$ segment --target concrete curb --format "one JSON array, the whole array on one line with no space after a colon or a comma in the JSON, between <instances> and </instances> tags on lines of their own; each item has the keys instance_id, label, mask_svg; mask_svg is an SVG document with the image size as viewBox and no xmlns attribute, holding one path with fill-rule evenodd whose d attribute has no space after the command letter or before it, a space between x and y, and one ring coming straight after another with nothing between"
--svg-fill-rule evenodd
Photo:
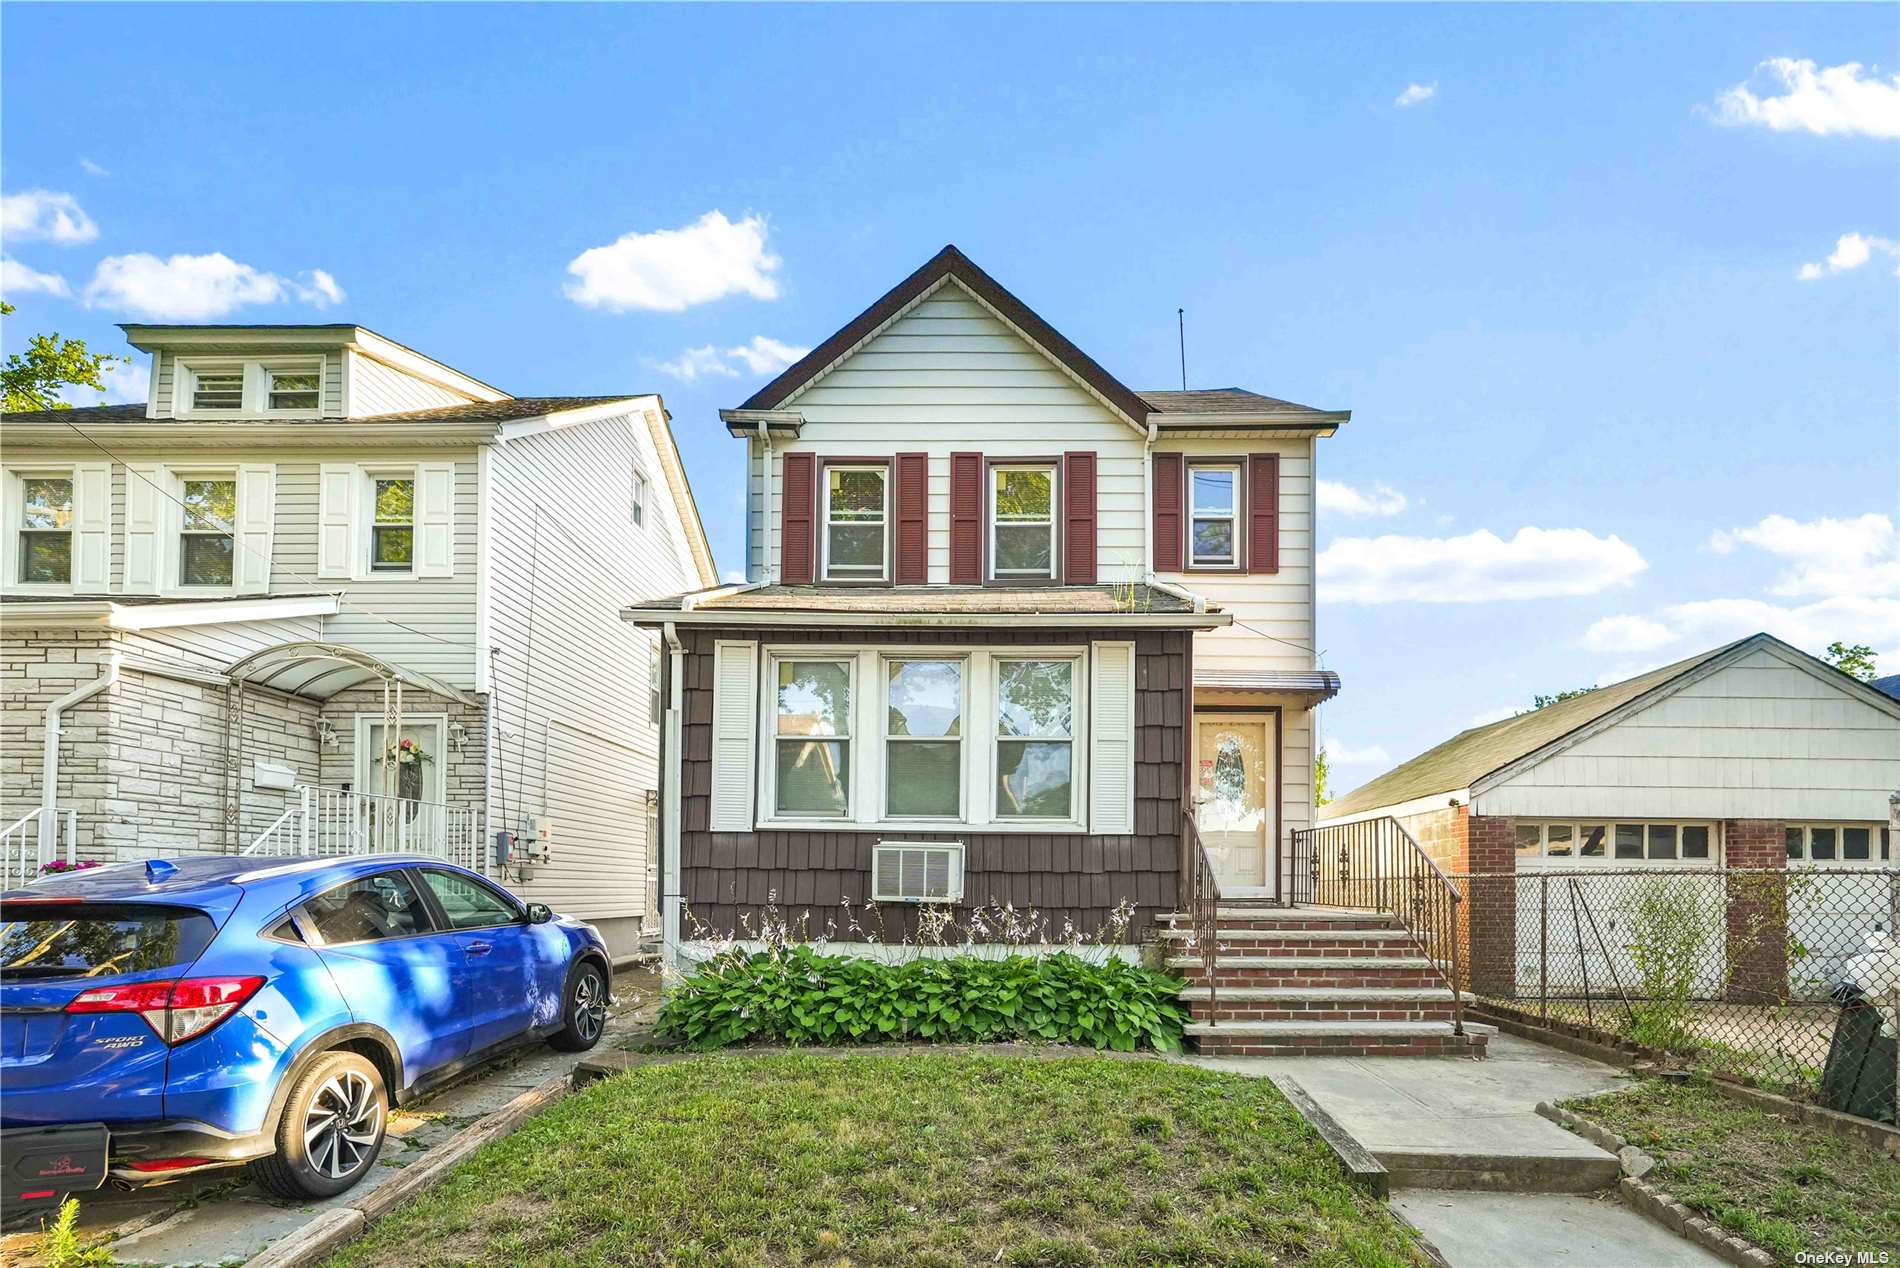
<instances>
[{"instance_id":1,"label":"concrete curb","mask_svg":"<svg viewBox=\"0 0 1900 1268\"><path fill-rule=\"evenodd\" d=\"M1870 1145L1885 1152L1889 1157L1900 1158L1900 1127L1793 1100L1758 1088L1720 1078L1711 1078L1706 1082L1721 1094L1782 1116L1796 1118L1809 1125L1826 1129L1845 1138Z\"/></svg>"},{"instance_id":2,"label":"concrete curb","mask_svg":"<svg viewBox=\"0 0 1900 1268\"><path fill-rule=\"evenodd\" d=\"M1340 1161L1354 1182L1382 1200L1390 1197L1388 1169L1342 1127L1297 1081L1287 1075L1273 1075L1268 1078L1320 1136Z\"/></svg>"},{"instance_id":3,"label":"concrete curb","mask_svg":"<svg viewBox=\"0 0 1900 1268\"><path fill-rule=\"evenodd\" d=\"M393 1180L368 1193L356 1206L329 1209L248 1261L248 1268L298 1268L318 1262L366 1232L369 1226L404 1201L441 1183L458 1165L483 1144L507 1134L563 1097L570 1088L570 1076L564 1073L525 1092L432 1151Z\"/></svg>"},{"instance_id":4,"label":"concrete curb","mask_svg":"<svg viewBox=\"0 0 1900 1268\"><path fill-rule=\"evenodd\" d=\"M1696 1243L1739 1268L1771 1268L1777 1261L1771 1253L1721 1229L1712 1221L1698 1215L1643 1178L1657 1166L1657 1160L1606 1127L1550 1102L1539 1102L1535 1112L1618 1156L1625 1172L1617 1191L1627 1205L1676 1235Z\"/></svg>"}]
</instances>

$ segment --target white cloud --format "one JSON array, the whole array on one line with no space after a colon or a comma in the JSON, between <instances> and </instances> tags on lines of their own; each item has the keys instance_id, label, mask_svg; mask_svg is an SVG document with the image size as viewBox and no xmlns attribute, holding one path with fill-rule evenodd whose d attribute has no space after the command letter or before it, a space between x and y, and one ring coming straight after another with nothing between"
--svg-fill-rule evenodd
<instances>
[{"instance_id":1,"label":"white cloud","mask_svg":"<svg viewBox=\"0 0 1900 1268\"><path fill-rule=\"evenodd\" d=\"M1433 98L1437 91L1437 81L1427 84L1411 83L1395 98L1394 105L1401 108L1408 108L1425 102Z\"/></svg>"},{"instance_id":2,"label":"white cloud","mask_svg":"<svg viewBox=\"0 0 1900 1268\"><path fill-rule=\"evenodd\" d=\"M46 240L66 246L91 241L99 235L97 227L71 194L40 189L0 196L0 233L15 241Z\"/></svg>"},{"instance_id":3,"label":"white cloud","mask_svg":"<svg viewBox=\"0 0 1900 1268\"><path fill-rule=\"evenodd\" d=\"M23 294L40 293L61 297L70 295L70 287L64 278L58 274L42 272L9 257L0 257L0 296L17 296Z\"/></svg>"},{"instance_id":4,"label":"white cloud","mask_svg":"<svg viewBox=\"0 0 1900 1268\"><path fill-rule=\"evenodd\" d=\"M108 404L144 404L149 396L149 364L140 358L128 361L117 361L104 364L101 375L105 386L103 394L91 388L68 387L61 390L60 397L68 403L77 406Z\"/></svg>"},{"instance_id":5,"label":"white cloud","mask_svg":"<svg viewBox=\"0 0 1900 1268\"><path fill-rule=\"evenodd\" d=\"M1584 633L1583 646L1598 653L1676 657L1707 649L1762 630L1818 655L1834 640L1869 644L1884 658L1900 657L1900 536L1889 516L1872 513L1853 518L1800 521L1774 514L1752 526L1713 534L1709 547L1724 555L1746 546L1778 559L1785 568L1767 587L1771 595L1806 602L1782 603L1758 597L1711 598L1668 605L1648 615L1618 615L1599 620Z\"/></svg>"},{"instance_id":6,"label":"white cloud","mask_svg":"<svg viewBox=\"0 0 1900 1268\"><path fill-rule=\"evenodd\" d=\"M1356 747L1335 739L1328 739L1322 746L1331 767L1390 765L1391 759L1386 749L1376 743L1362 747Z\"/></svg>"},{"instance_id":7,"label":"white cloud","mask_svg":"<svg viewBox=\"0 0 1900 1268\"><path fill-rule=\"evenodd\" d=\"M1863 76L1861 64L1853 62L1820 69L1813 60L1778 57L1760 63L1757 69L1770 86L1766 95L1758 96L1746 83L1738 84L1717 97L1715 119L1726 126L1761 125L1776 131L1803 131L1817 135L1843 134L1900 139L1900 74L1883 78L1877 72Z\"/></svg>"},{"instance_id":8,"label":"white cloud","mask_svg":"<svg viewBox=\"0 0 1900 1268\"><path fill-rule=\"evenodd\" d=\"M1822 518L1804 522L1781 515L1770 515L1753 526L1714 533L1708 546L1717 553L1730 554L1737 545L1750 545L1782 560L1787 569L1770 586L1770 593L1787 597L1879 595L1900 596L1900 534L1887 514L1869 513L1850 519Z\"/></svg>"},{"instance_id":9,"label":"white cloud","mask_svg":"<svg viewBox=\"0 0 1900 1268\"><path fill-rule=\"evenodd\" d=\"M1317 484L1317 503L1320 510L1346 515L1387 516L1398 514L1406 508L1407 500L1404 495L1381 483L1375 484L1370 491L1363 491L1339 482L1319 480Z\"/></svg>"},{"instance_id":10,"label":"white cloud","mask_svg":"<svg viewBox=\"0 0 1900 1268\"><path fill-rule=\"evenodd\" d=\"M1817 280L1824 276L1858 269L1870 261L1875 250L1900 260L1900 242L1876 236L1851 232L1840 236L1832 253L1827 257L1825 264L1814 262L1803 263L1796 276L1803 281ZM1900 275L1900 265L1896 265L1896 275Z\"/></svg>"},{"instance_id":11,"label":"white cloud","mask_svg":"<svg viewBox=\"0 0 1900 1268\"><path fill-rule=\"evenodd\" d=\"M768 227L762 216L751 215L734 224L716 209L685 227L646 233L630 232L610 244L583 251L567 267L578 280L565 285L566 296L578 303L611 311L646 310L675 312L737 293L769 301L779 294L775 273L782 261L767 250Z\"/></svg>"},{"instance_id":12,"label":"white cloud","mask_svg":"<svg viewBox=\"0 0 1900 1268\"><path fill-rule=\"evenodd\" d=\"M180 254L162 260L149 253L108 257L100 262L83 295L87 306L113 308L148 317L188 321L216 318L248 304L273 303L292 298L321 308L345 298L342 289L326 271L313 269L297 281L239 263L220 253L193 256Z\"/></svg>"},{"instance_id":13,"label":"white cloud","mask_svg":"<svg viewBox=\"0 0 1900 1268\"><path fill-rule=\"evenodd\" d=\"M110 171L88 157L81 156L78 163L84 171L93 176L101 178L110 177Z\"/></svg>"},{"instance_id":14,"label":"white cloud","mask_svg":"<svg viewBox=\"0 0 1900 1268\"><path fill-rule=\"evenodd\" d=\"M1545 529L1525 526L1507 541L1486 530L1450 538L1424 538L1395 535L1336 539L1317 559L1317 574L1323 598L1331 602L1385 603L1406 601L1459 603L1590 595L1627 583L1649 566L1636 549L1616 536L1598 537L1582 528Z\"/></svg>"},{"instance_id":15,"label":"white cloud","mask_svg":"<svg viewBox=\"0 0 1900 1268\"><path fill-rule=\"evenodd\" d=\"M657 369L683 381L692 382L704 377L737 377L738 371L725 363L716 349L710 344L695 348L685 349L674 361L664 361L657 363Z\"/></svg>"},{"instance_id":16,"label":"white cloud","mask_svg":"<svg viewBox=\"0 0 1900 1268\"><path fill-rule=\"evenodd\" d=\"M753 337L749 344L728 349L726 355L730 358L743 361L753 374L774 374L797 361L809 352L810 348L791 346L762 335Z\"/></svg>"}]
</instances>

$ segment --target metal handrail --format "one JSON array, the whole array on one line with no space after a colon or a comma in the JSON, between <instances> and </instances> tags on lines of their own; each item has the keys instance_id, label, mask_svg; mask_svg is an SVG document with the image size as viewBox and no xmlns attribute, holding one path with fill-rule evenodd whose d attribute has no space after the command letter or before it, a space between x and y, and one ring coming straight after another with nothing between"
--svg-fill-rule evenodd
<instances>
[{"instance_id":1,"label":"metal handrail","mask_svg":"<svg viewBox=\"0 0 1900 1268\"><path fill-rule=\"evenodd\" d=\"M1218 926L1220 891L1215 873L1191 811L1184 810L1182 816L1182 903L1187 914L1201 961L1208 992L1208 1025L1217 1025L1217 990Z\"/></svg>"},{"instance_id":2,"label":"metal handrail","mask_svg":"<svg viewBox=\"0 0 1900 1268\"><path fill-rule=\"evenodd\" d=\"M1382 817L1295 831L1292 903L1389 913L1400 921L1453 995L1454 1033L1463 1034L1463 969L1460 951L1460 909L1465 897L1458 885L1395 818Z\"/></svg>"}]
</instances>

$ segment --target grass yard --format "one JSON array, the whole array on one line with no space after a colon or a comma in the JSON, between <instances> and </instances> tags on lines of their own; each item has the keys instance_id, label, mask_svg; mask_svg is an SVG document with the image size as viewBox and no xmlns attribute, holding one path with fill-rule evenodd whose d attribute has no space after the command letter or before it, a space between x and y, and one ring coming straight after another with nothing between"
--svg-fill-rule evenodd
<instances>
[{"instance_id":1,"label":"grass yard","mask_svg":"<svg viewBox=\"0 0 1900 1268\"><path fill-rule=\"evenodd\" d=\"M1566 1106L1614 1131L1658 1159L1659 1167L1647 1178L1695 1211L1789 1261L1800 1251L1900 1251L1900 1164L1872 1147L1737 1101L1703 1084L1648 1079L1626 1092L1568 1102Z\"/></svg>"},{"instance_id":2,"label":"grass yard","mask_svg":"<svg viewBox=\"0 0 1900 1268\"><path fill-rule=\"evenodd\" d=\"M330 1261L331 1268L462 1264L899 1265L1425 1265L1415 1237L1378 1201L1353 1187L1324 1145L1270 1083L1156 1060L906 1050L874 1053L717 1054L645 1066L587 1088L471 1158L447 1182L399 1209Z\"/></svg>"}]
</instances>

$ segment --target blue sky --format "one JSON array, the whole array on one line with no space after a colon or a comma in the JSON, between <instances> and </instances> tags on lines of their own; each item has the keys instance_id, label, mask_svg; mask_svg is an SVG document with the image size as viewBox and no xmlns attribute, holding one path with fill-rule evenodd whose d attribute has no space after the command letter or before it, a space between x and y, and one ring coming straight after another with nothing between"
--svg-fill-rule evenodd
<instances>
[{"instance_id":1,"label":"blue sky","mask_svg":"<svg viewBox=\"0 0 1900 1268\"><path fill-rule=\"evenodd\" d=\"M1175 307L1187 308L1190 383L1242 386L1355 414L1321 450L1321 531L1320 647L1347 684L1324 718L1344 787L1530 695L1616 677L1767 625L1815 650L1834 636L1874 644L1900 672L1900 281L1900 33L1889 6L1414 7L119 7L7 5L1 132L11 350L45 328L121 348L113 323L190 295L224 321L357 320L516 393L664 392L723 567L739 562L738 448L716 420L768 376L775 346L810 346L951 240L1132 387L1176 383ZM700 225L704 275L642 279L638 238L573 299L570 262L621 238Z\"/></svg>"}]
</instances>

